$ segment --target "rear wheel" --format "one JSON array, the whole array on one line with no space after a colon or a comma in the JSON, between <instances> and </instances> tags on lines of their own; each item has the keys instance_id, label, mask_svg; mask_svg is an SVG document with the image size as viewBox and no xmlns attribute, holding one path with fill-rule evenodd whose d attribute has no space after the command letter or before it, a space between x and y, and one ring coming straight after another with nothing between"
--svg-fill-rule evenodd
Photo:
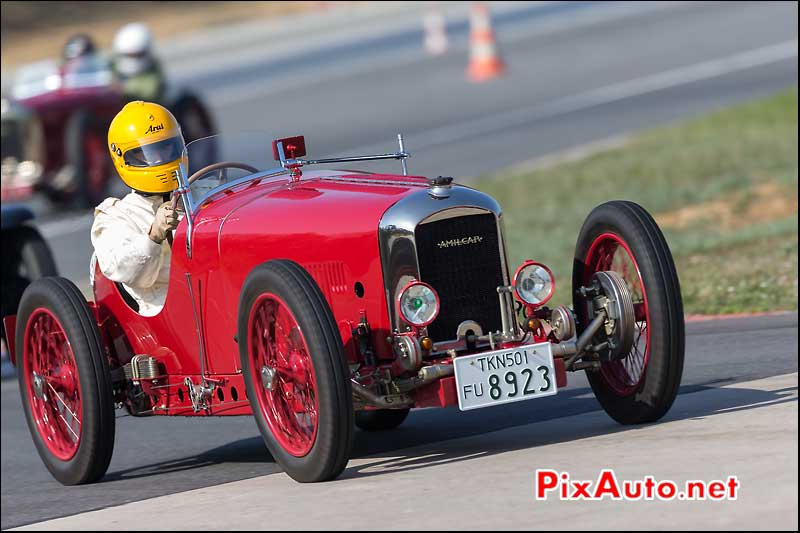
<instances>
[{"instance_id":1,"label":"rear wheel","mask_svg":"<svg viewBox=\"0 0 800 533\"><path fill-rule=\"evenodd\" d=\"M270 452L292 478L301 482L313 482L333 479L343 471L349 459L353 435L353 416L352 395L342 341L327 302L311 276L297 264L286 260L275 260L258 266L248 276L243 287L239 304L238 333L240 356L249 400L260 431Z\"/></svg>"},{"instance_id":2,"label":"rear wheel","mask_svg":"<svg viewBox=\"0 0 800 533\"><path fill-rule=\"evenodd\" d=\"M410 413L410 409L380 409L376 410L363 410L355 412L355 423L358 428L364 431L381 431L394 429L402 424L406 419Z\"/></svg>"},{"instance_id":3,"label":"rear wheel","mask_svg":"<svg viewBox=\"0 0 800 533\"><path fill-rule=\"evenodd\" d=\"M37 229L31 226L22 225L12 229L6 229L2 231L2 247L5 256L2 265L2 302L0 312L0 316L17 314L17 308L23 292L31 282L42 277L57 275L56 266L49 247ZM5 329L0 327L0 334L5 337Z\"/></svg>"},{"instance_id":4,"label":"rear wheel","mask_svg":"<svg viewBox=\"0 0 800 533\"><path fill-rule=\"evenodd\" d=\"M16 341L19 384L28 425L37 451L51 474L64 485L73 485L97 481L105 474L112 456L115 431L114 407L109 369L100 335L91 311L77 287L65 278L50 277L35 281L26 289L21 301L17 318Z\"/></svg>"},{"instance_id":5,"label":"rear wheel","mask_svg":"<svg viewBox=\"0 0 800 533\"><path fill-rule=\"evenodd\" d=\"M591 320L586 302L578 289L590 285L595 272L615 271L632 292L635 321L633 344L628 352L602 361L599 371L587 371L588 379L599 402L609 415L620 423L631 424L655 421L668 411L678 392L684 360L684 317L679 282L670 251L661 231L647 211L633 202L615 201L600 205L591 212L584 223L577 241L573 273L573 295L579 335Z\"/></svg>"},{"instance_id":6,"label":"rear wheel","mask_svg":"<svg viewBox=\"0 0 800 533\"><path fill-rule=\"evenodd\" d=\"M214 135L215 131L215 127L210 114L199 98L189 93L184 93L170 107L171 111L181 126L184 137L187 144L195 140Z\"/></svg>"}]
</instances>

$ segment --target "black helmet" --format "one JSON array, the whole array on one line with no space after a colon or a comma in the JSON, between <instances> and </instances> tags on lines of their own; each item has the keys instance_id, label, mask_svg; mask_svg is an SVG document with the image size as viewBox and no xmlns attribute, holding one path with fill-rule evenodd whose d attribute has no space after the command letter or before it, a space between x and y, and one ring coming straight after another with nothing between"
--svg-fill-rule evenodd
<instances>
[{"instance_id":1,"label":"black helmet","mask_svg":"<svg viewBox=\"0 0 800 533\"><path fill-rule=\"evenodd\" d=\"M64 61L68 61L89 55L95 53L96 48L94 41L87 34L76 34L68 39L63 48L62 55Z\"/></svg>"}]
</instances>

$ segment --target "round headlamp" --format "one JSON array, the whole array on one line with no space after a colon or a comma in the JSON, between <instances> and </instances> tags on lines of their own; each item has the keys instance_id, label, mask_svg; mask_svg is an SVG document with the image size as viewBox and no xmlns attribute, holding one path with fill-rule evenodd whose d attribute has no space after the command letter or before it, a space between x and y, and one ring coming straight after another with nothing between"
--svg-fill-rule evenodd
<instances>
[{"instance_id":1,"label":"round headlamp","mask_svg":"<svg viewBox=\"0 0 800 533\"><path fill-rule=\"evenodd\" d=\"M546 303L552 296L554 289L554 281L552 273L547 267L542 264L532 261L526 261L516 270L513 280L514 289L517 299L526 304L538 307Z\"/></svg>"},{"instance_id":2,"label":"round headlamp","mask_svg":"<svg viewBox=\"0 0 800 533\"><path fill-rule=\"evenodd\" d=\"M413 281L400 291L398 299L398 311L403 320L409 324L418 327L423 327L428 325L437 317L440 307L440 303L438 295L432 287L425 283L418 281Z\"/></svg>"}]
</instances>

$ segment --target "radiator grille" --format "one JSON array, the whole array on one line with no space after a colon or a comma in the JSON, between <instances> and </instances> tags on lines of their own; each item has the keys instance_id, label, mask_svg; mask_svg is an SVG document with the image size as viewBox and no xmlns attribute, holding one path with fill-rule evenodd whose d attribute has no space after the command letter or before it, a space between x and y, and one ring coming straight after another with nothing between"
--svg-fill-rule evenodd
<instances>
[{"instance_id":1,"label":"radiator grille","mask_svg":"<svg viewBox=\"0 0 800 533\"><path fill-rule=\"evenodd\" d=\"M488 213L444 219L419 225L415 233L421 280L433 286L440 296L441 304L440 315L428 327L428 334L436 341L455 339L458 325L466 320L473 320L482 326L484 333L501 329L500 308L496 288L503 284L502 266L495 214Z\"/></svg>"}]
</instances>

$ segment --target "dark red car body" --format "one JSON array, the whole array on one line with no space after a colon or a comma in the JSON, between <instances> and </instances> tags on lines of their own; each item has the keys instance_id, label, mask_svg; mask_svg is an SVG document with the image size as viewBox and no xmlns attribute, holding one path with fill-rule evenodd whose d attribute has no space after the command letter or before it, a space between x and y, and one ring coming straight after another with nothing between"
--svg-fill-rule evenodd
<instances>
[{"instance_id":1,"label":"dark red car body","mask_svg":"<svg viewBox=\"0 0 800 533\"><path fill-rule=\"evenodd\" d=\"M96 205L104 198L110 182L116 175L108 155L106 139L108 128L113 118L130 99L124 94L121 84L114 79L107 62L101 58L94 58L76 65L58 66L41 81L30 82L32 89L23 88L14 91L15 96L10 104L24 112L3 116L4 144L13 144L5 132L15 130L13 122L23 115L25 124L20 124L17 129L36 129L35 141L30 138L12 141L22 144L23 152L34 152L33 158L41 170L35 180L18 180L13 172L4 178L0 192L3 200L26 201L38 190L58 202L70 201L86 207ZM163 103L183 123L187 112L200 118L191 122L197 128L183 132L187 142L213 134L214 125L209 113L197 97L190 93L182 91L168 96ZM14 153L13 157L19 162L29 159L30 155ZM32 150L25 143L41 144ZM46 83L52 79L52 87Z\"/></svg>"},{"instance_id":2,"label":"dark red car body","mask_svg":"<svg viewBox=\"0 0 800 533\"><path fill-rule=\"evenodd\" d=\"M121 109L125 102L121 94L110 87L94 87L78 89L61 89L18 101L17 104L25 106L37 117L41 124L43 140L42 178L31 187L21 187L7 186L2 189L2 200L28 200L35 190L54 191L53 181L56 175L68 162L65 148L66 134L65 127L77 110L82 110L90 114L94 118L95 126L83 139L83 145L90 165L88 178L92 186L104 190L109 177L113 174L113 168L108 165L104 138L101 134L105 131L116 113Z\"/></svg>"},{"instance_id":3,"label":"dark red car body","mask_svg":"<svg viewBox=\"0 0 800 533\"><path fill-rule=\"evenodd\" d=\"M41 121L45 140L45 160L44 169L45 175L51 175L59 170L66 162L63 146L65 132L64 128L72 114L78 109L87 109L96 119L101 131L106 131L112 119L125 103L121 93L112 86L98 87L61 89L29 98L18 102L34 111ZM105 139L101 138L98 146L105 157Z\"/></svg>"}]
</instances>

